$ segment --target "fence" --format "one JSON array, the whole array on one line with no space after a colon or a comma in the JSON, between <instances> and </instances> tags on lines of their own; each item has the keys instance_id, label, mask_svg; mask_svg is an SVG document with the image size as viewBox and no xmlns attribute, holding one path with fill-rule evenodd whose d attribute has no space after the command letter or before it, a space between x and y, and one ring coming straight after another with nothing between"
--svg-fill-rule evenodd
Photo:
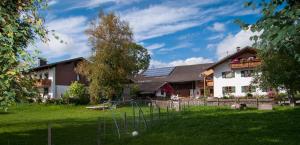
<instances>
[{"instance_id":1,"label":"fence","mask_svg":"<svg viewBox=\"0 0 300 145\"><path fill-rule=\"evenodd\" d=\"M70 120L71 124L66 124L62 121L54 121L46 123L48 129L38 130L39 133L34 136L35 143L31 142L32 138L23 141L12 140L8 140L7 145L23 145L42 144L55 145L82 144L95 145L116 144L120 144L128 138L137 135L141 135L145 132L150 131L155 128L168 123L168 122L183 116L186 110L191 106L228 106L235 103L244 103L248 106L252 105L254 108L257 104L264 103L271 103L274 101L270 99L211 99L209 100L203 99L191 100L169 101L149 100L117 102L110 102L114 105L107 110L99 110L99 118L95 120L86 122L78 122Z\"/></svg>"},{"instance_id":2,"label":"fence","mask_svg":"<svg viewBox=\"0 0 300 145\"><path fill-rule=\"evenodd\" d=\"M139 101L133 101L111 102L113 107L109 108L109 110L98 110L101 111L110 111L110 116L99 117L97 121L93 123L93 130L88 132L95 132L91 136L89 140L92 140L90 144L100 145L104 145L108 143L117 142L116 144L120 143L123 139L137 135L145 132L152 129L154 126L158 126L166 122L170 119L176 117L176 111L168 107L164 108L160 108L160 107L149 100L143 100ZM48 145L57 145L64 144L57 140L64 138L68 138L58 131L59 129L60 123L50 122L52 123L48 123L47 137L47 141ZM119 107L121 110L123 107L123 111L119 111ZM75 133L74 138L77 138ZM84 139L83 135L80 136Z\"/></svg>"},{"instance_id":3,"label":"fence","mask_svg":"<svg viewBox=\"0 0 300 145\"><path fill-rule=\"evenodd\" d=\"M254 107L258 108L259 104L273 104L276 102L272 99L266 98L248 99L237 98L233 99L222 99L218 98L208 99L204 98L202 99L184 99L176 101L170 100L153 100L153 103L157 105L161 108L165 108L169 107L170 108L174 108L177 110L179 110L184 107L189 106L230 106L234 104L245 104L249 107Z\"/></svg>"}]
</instances>

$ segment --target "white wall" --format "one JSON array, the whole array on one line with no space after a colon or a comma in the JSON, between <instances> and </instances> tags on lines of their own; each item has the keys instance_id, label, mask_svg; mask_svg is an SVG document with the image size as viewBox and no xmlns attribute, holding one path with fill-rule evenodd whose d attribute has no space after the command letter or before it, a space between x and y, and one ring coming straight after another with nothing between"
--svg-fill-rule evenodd
<instances>
[{"instance_id":1,"label":"white wall","mask_svg":"<svg viewBox=\"0 0 300 145\"><path fill-rule=\"evenodd\" d=\"M164 92L162 96L161 91L161 89L157 90L155 95L158 97L166 97L166 92Z\"/></svg>"},{"instance_id":2,"label":"white wall","mask_svg":"<svg viewBox=\"0 0 300 145\"><path fill-rule=\"evenodd\" d=\"M229 71L231 71L230 64L230 60L227 61L219 65L214 68L214 96L217 97L223 97L222 88L225 86L235 86L235 93L231 94L238 97L239 96L245 96L246 94L247 93L242 93L242 86L249 86L251 83L253 79L253 77L241 77L241 70L250 70L248 69L238 69L234 70L235 72L235 77L233 78L222 78L222 72ZM258 87L256 90L257 91L251 94L256 95L264 95L268 94L266 92L262 92Z\"/></svg>"},{"instance_id":3,"label":"white wall","mask_svg":"<svg viewBox=\"0 0 300 145\"><path fill-rule=\"evenodd\" d=\"M46 79L44 74L47 73L48 73L48 79L51 80L51 86L49 88L49 92L47 96L45 96L45 100L47 98L54 98L56 93L55 82L55 67L54 67L47 69L36 72L35 72L37 76L36 76L38 80L41 73L42 75L42 79ZM42 97L43 93L43 88L39 88L40 94Z\"/></svg>"},{"instance_id":4,"label":"white wall","mask_svg":"<svg viewBox=\"0 0 300 145\"><path fill-rule=\"evenodd\" d=\"M56 85L56 97L60 97L68 90L69 86L60 85Z\"/></svg>"}]
</instances>

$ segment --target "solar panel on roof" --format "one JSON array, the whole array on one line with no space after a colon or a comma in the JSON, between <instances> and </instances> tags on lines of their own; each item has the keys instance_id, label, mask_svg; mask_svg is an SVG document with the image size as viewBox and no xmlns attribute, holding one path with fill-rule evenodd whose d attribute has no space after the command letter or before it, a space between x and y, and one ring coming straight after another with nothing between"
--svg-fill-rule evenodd
<instances>
[{"instance_id":1,"label":"solar panel on roof","mask_svg":"<svg viewBox=\"0 0 300 145\"><path fill-rule=\"evenodd\" d=\"M166 76L170 74L174 69L176 67L166 67L164 68L149 69L147 70L142 74L147 77L162 76Z\"/></svg>"}]
</instances>

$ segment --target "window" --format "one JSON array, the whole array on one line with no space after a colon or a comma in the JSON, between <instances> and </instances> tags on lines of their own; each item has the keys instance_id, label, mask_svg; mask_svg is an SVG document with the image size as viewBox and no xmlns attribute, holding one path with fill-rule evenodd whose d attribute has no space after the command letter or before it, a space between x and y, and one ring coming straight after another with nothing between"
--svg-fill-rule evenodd
<instances>
[{"instance_id":1,"label":"window","mask_svg":"<svg viewBox=\"0 0 300 145\"><path fill-rule=\"evenodd\" d=\"M234 78L235 76L235 72L233 71L228 71L226 72L222 72L222 78Z\"/></svg>"},{"instance_id":2,"label":"window","mask_svg":"<svg viewBox=\"0 0 300 145\"><path fill-rule=\"evenodd\" d=\"M245 70L241 71L241 77L250 77L254 76L254 70Z\"/></svg>"},{"instance_id":3,"label":"window","mask_svg":"<svg viewBox=\"0 0 300 145\"><path fill-rule=\"evenodd\" d=\"M234 93L235 93L235 87L233 86L226 86L222 88L223 94Z\"/></svg>"},{"instance_id":4,"label":"window","mask_svg":"<svg viewBox=\"0 0 300 145\"><path fill-rule=\"evenodd\" d=\"M161 90L161 94L163 97L164 93L164 90Z\"/></svg>"},{"instance_id":5,"label":"window","mask_svg":"<svg viewBox=\"0 0 300 145\"><path fill-rule=\"evenodd\" d=\"M44 75L46 80L47 78L48 80L49 75L50 74L46 73Z\"/></svg>"},{"instance_id":6,"label":"window","mask_svg":"<svg viewBox=\"0 0 300 145\"><path fill-rule=\"evenodd\" d=\"M43 96L48 95L49 91L49 88L44 88L43 91Z\"/></svg>"},{"instance_id":7,"label":"window","mask_svg":"<svg viewBox=\"0 0 300 145\"><path fill-rule=\"evenodd\" d=\"M261 87L263 88L260 88L262 92L269 92L271 89L272 91L272 89L265 87Z\"/></svg>"},{"instance_id":8,"label":"window","mask_svg":"<svg viewBox=\"0 0 300 145\"><path fill-rule=\"evenodd\" d=\"M245 93L252 92L256 92L256 87L254 86L242 86L242 92Z\"/></svg>"}]
</instances>

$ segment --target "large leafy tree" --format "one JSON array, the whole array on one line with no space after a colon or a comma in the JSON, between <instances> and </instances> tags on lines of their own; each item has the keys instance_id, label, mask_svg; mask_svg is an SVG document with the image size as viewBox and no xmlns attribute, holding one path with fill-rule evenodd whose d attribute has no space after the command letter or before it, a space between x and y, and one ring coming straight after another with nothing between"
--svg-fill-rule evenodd
<instances>
[{"instance_id":1,"label":"large leafy tree","mask_svg":"<svg viewBox=\"0 0 300 145\"><path fill-rule=\"evenodd\" d=\"M238 21L244 29L249 29L253 32L260 32L260 35L253 36L249 39L255 40L254 47L258 48L260 57L263 63L260 69L262 73L258 79L262 82L263 85L268 85L275 88L280 87L284 87L292 104L296 103L295 102L294 97L295 93L300 90L300 0L272 0L268 1L263 1L257 4L255 3L249 2L245 4L253 8L257 8L261 10L261 16L257 22L253 24L248 24Z\"/></svg>"},{"instance_id":2,"label":"large leafy tree","mask_svg":"<svg viewBox=\"0 0 300 145\"><path fill-rule=\"evenodd\" d=\"M93 55L90 57L89 62L85 62L79 65L78 70L79 72L87 77L90 83L89 86L89 92L92 98L92 101L97 101L101 97L107 97L111 99L120 95L124 86L124 84L128 83L129 78L135 75L141 70L147 69L149 65L150 56L145 48L140 45L136 44L133 39L133 34L127 22L123 21L113 13L105 14L101 12L97 21L92 22L91 28L85 32L89 35L89 40L92 47Z\"/></svg>"},{"instance_id":3,"label":"large leafy tree","mask_svg":"<svg viewBox=\"0 0 300 145\"><path fill-rule=\"evenodd\" d=\"M22 81L27 78L23 76L22 73L27 70L32 61L32 57L31 56L26 49L30 43L34 42L35 38L41 38L42 40L46 40L46 31L43 26L43 20L37 11L47 5L45 1L39 0L1 0L0 3L0 109L8 110L6 108L15 101L16 95L22 95L28 91L28 89L24 87L24 83L28 84L29 83Z\"/></svg>"}]
</instances>

